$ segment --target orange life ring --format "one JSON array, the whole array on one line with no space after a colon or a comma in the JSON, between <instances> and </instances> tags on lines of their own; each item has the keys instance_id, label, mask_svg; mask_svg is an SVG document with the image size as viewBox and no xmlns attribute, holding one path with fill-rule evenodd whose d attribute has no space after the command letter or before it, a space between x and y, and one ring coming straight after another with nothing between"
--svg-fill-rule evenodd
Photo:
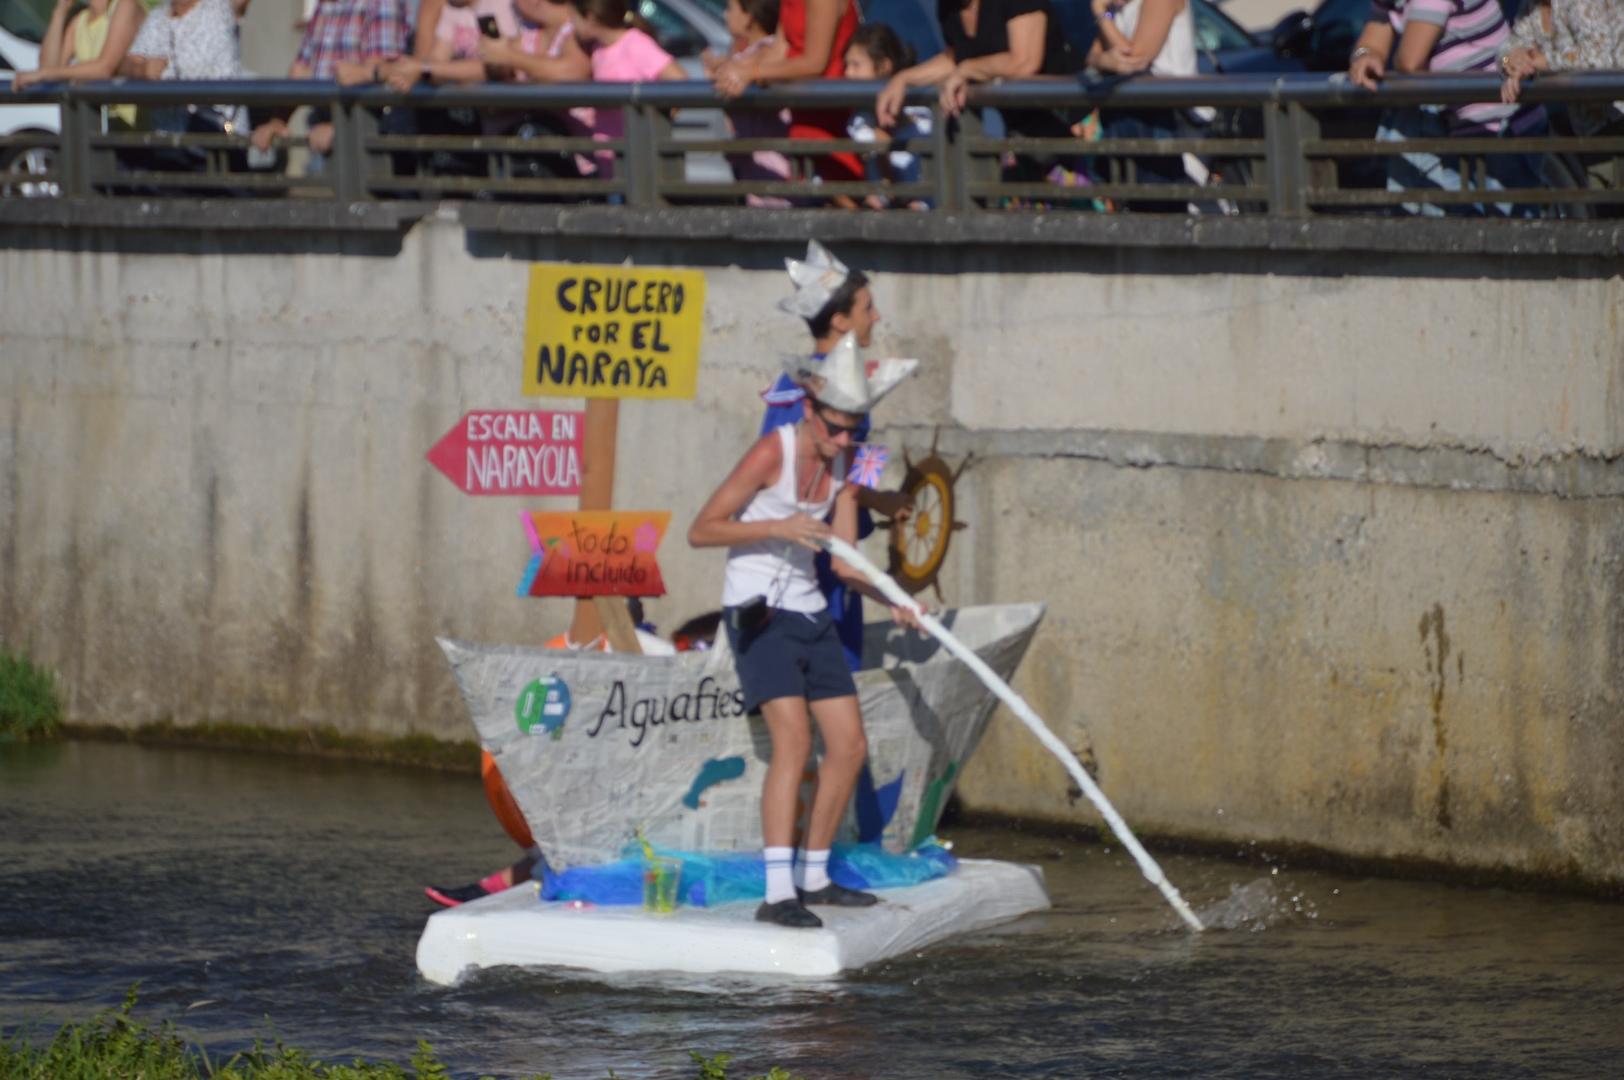
<instances>
[{"instance_id":1,"label":"orange life ring","mask_svg":"<svg viewBox=\"0 0 1624 1080\"><path fill-rule=\"evenodd\" d=\"M519 847L527 850L535 845L530 829L490 754L482 750L481 773L487 798L494 813L504 830Z\"/></svg>"}]
</instances>

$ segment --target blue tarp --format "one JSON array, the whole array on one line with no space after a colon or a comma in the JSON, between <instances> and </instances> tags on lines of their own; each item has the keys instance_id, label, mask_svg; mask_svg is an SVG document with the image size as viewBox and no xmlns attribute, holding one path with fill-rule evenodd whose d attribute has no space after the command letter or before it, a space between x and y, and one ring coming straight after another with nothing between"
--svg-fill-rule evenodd
<instances>
[{"instance_id":1,"label":"blue tarp","mask_svg":"<svg viewBox=\"0 0 1624 1080\"><path fill-rule=\"evenodd\" d=\"M900 856L886 852L877 844L834 845L828 870L833 881L853 889L879 889L912 885L950 874L958 861L932 838L911 852ZM762 857L733 854L684 852L657 849L657 854L682 860L683 868L678 887L679 902L706 908L731 902L764 899L765 873ZM643 901L643 859L634 847L629 857L605 865L573 867L557 873L544 866L542 900L586 901L601 906L641 905Z\"/></svg>"}]
</instances>

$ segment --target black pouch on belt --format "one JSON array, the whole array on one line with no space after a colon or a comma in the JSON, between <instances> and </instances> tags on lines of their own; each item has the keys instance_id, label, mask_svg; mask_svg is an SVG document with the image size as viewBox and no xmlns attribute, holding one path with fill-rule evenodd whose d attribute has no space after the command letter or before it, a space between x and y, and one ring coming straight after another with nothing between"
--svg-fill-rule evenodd
<instances>
[{"instance_id":1,"label":"black pouch on belt","mask_svg":"<svg viewBox=\"0 0 1624 1080\"><path fill-rule=\"evenodd\" d=\"M757 595L733 610L731 614L736 629L746 632L754 633L763 628L771 618L772 612L764 595Z\"/></svg>"}]
</instances>

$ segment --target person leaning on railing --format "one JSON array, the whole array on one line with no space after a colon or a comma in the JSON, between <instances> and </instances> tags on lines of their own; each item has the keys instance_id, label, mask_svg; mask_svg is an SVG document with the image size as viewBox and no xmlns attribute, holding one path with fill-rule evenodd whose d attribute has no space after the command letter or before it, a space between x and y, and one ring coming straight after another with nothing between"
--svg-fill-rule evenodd
<instances>
[{"instance_id":1,"label":"person leaning on railing","mask_svg":"<svg viewBox=\"0 0 1624 1080\"><path fill-rule=\"evenodd\" d=\"M1592 70L1624 70L1624 0L1546 0L1526 3L1498 54L1503 80L1502 101L1512 104L1519 99L1522 82L1544 72ZM1624 134L1624 101L1610 104L1571 103L1564 107L1563 118L1574 134L1587 137L1618 137ZM1580 155L1591 187L1617 188L1619 179L1615 170L1616 158L1610 154Z\"/></svg>"},{"instance_id":2,"label":"person leaning on railing","mask_svg":"<svg viewBox=\"0 0 1624 1080\"><path fill-rule=\"evenodd\" d=\"M477 54L498 77L518 82L561 83L589 81L592 77L590 59L574 32L571 8L566 0L513 0L513 8L519 20L518 35L510 40L482 37Z\"/></svg>"},{"instance_id":3,"label":"person leaning on railing","mask_svg":"<svg viewBox=\"0 0 1624 1080\"><path fill-rule=\"evenodd\" d=\"M1091 0L1098 34L1088 53L1087 66L1113 75L1146 72L1154 76L1186 77L1198 74L1194 17L1188 0ZM1193 137L1217 115L1210 106L1187 109L1136 110L1102 109L1100 118L1105 138L1156 138ZM1182 183L1191 180L1204 184L1208 173L1195 158L1175 156L1134 159L1136 182L1161 184ZM1182 210L1184 204L1128 204L1132 209ZM1108 159L1098 158L1093 175L1096 182L1110 181L1104 171Z\"/></svg>"},{"instance_id":4,"label":"person leaning on railing","mask_svg":"<svg viewBox=\"0 0 1624 1080\"><path fill-rule=\"evenodd\" d=\"M233 81L242 79L237 21L239 10L230 0L166 0L148 14L121 65L119 73L134 80ZM171 133L238 134L247 128L247 110L240 105L212 104L208 105L156 107L150 112L154 130ZM130 156L126 159L140 166L161 170L202 171L208 160L204 151L191 147L165 147Z\"/></svg>"},{"instance_id":5,"label":"person leaning on railing","mask_svg":"<svg viewBox=\"0 0 1624 1080\"><path fill-rule=\"evenodd\" d=\"M407 93L420 82L443 87L487 82L490 74L480 55L480 43L485 30L494 30L494 40L511 40L518 36L518 24L511 0L447 0L433 26L418 24L416 46L412 55L403 55L375 66L375 77L400 93ZM446 109L416 109L416 130L419 135L473 137L482 133L480 116L473 108L457 107ZM427 152L428 167L436 175L487 175L488 167L485 156L442 149ZM424 37L433 38L425 56L421 47Z\"/></svg>"},{"instance_id":6,"label":"person leaning on railing","mask_svg":"<svg viewBox=\"0 0 1624 1080\"><path fill-rule=\"evenodd\" d=\"M378 81L381 65L406 53L411 32L410 15L404 0L320 0L307 23L302 42L288 73L289 80L334 80L346 86ZM318 174L324 171L325 156L331 151L334 135L330 109L321 106L310 111L308 142L312 157L308 172ZM291 106L254 129L251 142L259 150L268 150L273 139L289 135L288 121L294 110ZM415 119L409 109L386 110L380 119L379 130L386 134L415 134Z\"/></svg>"},{"instance_id":7,"label":"person leaning on railing","mask_svg":"<svg viewBox=\"0 0 1624 1080\"><path fill-rule=\"evenodd\" d=\"M56 81L106 81L117 74L145 18L145 10L137 0L91 0L87 6L68 19L73 0L56 0L46 32L41 42L39 68L35 71L18 73L14 78L13 90L21 90L38 83ZM134 106L123 105L109 108L109 117L125 127L133 127L137 119Z\"/></svg>"},{"instance_id":8,"label":"person leaning on railing","mask_svg":"<svg viewBox=\"0 0 1624 1080\"><path fill-rule=\"evenodd\" d=\"M511 0L446 0L432 31L433 42L424 58L418 49L411 55L403 55L378 65L378 77L398 92L405 93L421 81L440 85L469 84L488 81L487 67L480 55L482 24L495 27L494 41L508 41L517 38L519 27ZM430 28L419 26L419 44Z\"/></svg>"},{"instance_id":9,"label":"person leaning on railing","mask_svg":"<svg viewBox=\"0 0 1624 1080\"><path fill-rule=\"evenodd\" d=\"M776 36L782 40L782 51L775 49L731 57L711 75L717 94L725 99L736 99L752 86L817 79L843 79L846 49L861 20L856 0L781 0ZM792 109L789 135L795 139L835 140L846 138L847 109ZM813 163L817 176L826 181L860 181L863 176L862 162L852 153L836 153L816 157Z\"/></svg>"},{"instance_id":10,"label":"person leaning on railing","mask_svg":"<svg viewBox=\"0 0 1624 1080\"><path fill-rule=\"evenodd\" d=\"M1372 0L1371 15L1351 55L1349 76L1356 85L1374 90L1386 72L1389 55L1396 71L1412 74L1435 72L1495 72L1499 48L1509 39L1509 28L1496 0ZM1547 124L1545 109L1500 103L1477 103L1445 106L1412 106L1388 110L1381 121L1376 138L1385 141L1448 137L1523 137L1544 134ZM1387 158L1387 186L1390 191L1425 189L1463 190L1462 175L1476 175L1471 159L1427 153L1407 153ZM1542 188L1540 154L1486 154L1487 190ZM1434 216L1452 214L1536 216L1538 207L1526 204L1471 204L1442 207L1436 204L1407 203L1408 212Z\"/></svg>"},{"instance_id":11,"label":"person leaning on railing","mask_svg":"<svg viewBox=\"0 0 1624 1080\"><path fill-rule=\"evenodd\" d=\"M937 86L944 115L957 117L966 107L969 84L1037 76L1073 76L1083 68L1083 57L1063 29L1049 0L939 0L938 16L946 47L944 51L891 77L876 99L876 119L886 129L899 122L908 88ZM1008 132L1029 137L1070 137L1071 120L1051 109L1004 110L1003 116ZM1017 175L1040 174L1053 163L1021 156L1017 164Z\"/></svg>"},{"instance_id":12,"label":"person leaning on railing","mask_svg":"<svg viewBox=\"0 0 1624 1080\"><path fill-rule=\"evenodd\" d=\"M895 31L885 23L869 22L860 27L847 50L846 71L848 79L867 81L887 80L897 72L914 65L915 57L913 46L904 43ZM888 128L881 126L872 111L856 110L848 122L848 132L855 140L879 145L929 138L933 129L931 109L920 106L904 107L900 124ZM920 157L910 151L892 149L864 155L865 177L872 183L919 183L923 175ZM893 203L887 195L868 195L861 205L871 209L889 209ZM931 206L928 200L914 198L905 203L910 209L925 210Z\"/></svg>"},{"instance_id":13,"label":"person leaning on railing","mask_svg":"<svg viewBox=\"0 0 1624 1080\"><path fill-rule=\"evenodd\" d=\"M522 83L562 83L583 82L591 79L591 62L574 32L571 7L561 0L512 0L519 22L519 36L511 41L482 37L478 54L495 78ZM529 137L544 136L589 137L593 113L591 109L577 110L487 110L481 117L485 135ZM547 152L512 157L513 175L540 178L579 178L581 171L576 154Z\"/></svg>"},{"instance_id":14,"label":"person leaning on railing","mask_svg":"<svg viewBox=\"0 0 1624 1080\"><path fill-rule=\"evenodd\" d=\"M595 82L626 83L686 80L687 73L657 42L651 32L654 28L636 16L625 0L570 0L576 34L584 45L590 47L591 76ZM625 134L623 111L618 108L598 108L593 112L592 136L601 142L622 139ZM615 156L613 150L599 150L594 155L598 174L605 179L614 178Z\"/></svg>"}]
</instances>

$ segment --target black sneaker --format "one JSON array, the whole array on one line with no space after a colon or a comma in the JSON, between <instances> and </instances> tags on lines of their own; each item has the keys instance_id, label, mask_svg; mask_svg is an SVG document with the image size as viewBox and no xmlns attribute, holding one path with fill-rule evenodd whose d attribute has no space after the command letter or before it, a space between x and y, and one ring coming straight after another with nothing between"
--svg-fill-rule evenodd
<instances>
[{"instance_id":1,"label":"black sneaker","mask_svg":"<svg viewBox=\"0 0 1624 1080\"><path fill-rule=\"evenodd\" d=\"M818 928L823 926L822 920L805 908L800 900L791 898L770 904L763 902L758 909L755 917L757 921L777 923L777 925L794 928Z\"/></svg>"},{"instance_id":2,"label":"black sneaker","mask_svg":"<svg viewBox=\"0 0 1624 1080\"><path fill-rule=\"evenodd\" d=\"M879 898L872 894L847 888L831 881L827 886L814 892L798 888L797 893L801 904L849 907L863 907L875 905L879 902Z\"/></svg>"},{"instance_id":3,"label":"black sneaker","mask_svg":"<svg viewBox=\"0 0 1624 1080\"><path fill-rule=\"evenodd\" d=\"M425 894L436 902L448 907L453 907L491 895L479 882L462 887L441 889L433 886L425 887Z\"/></svg>"}]
</instances>

